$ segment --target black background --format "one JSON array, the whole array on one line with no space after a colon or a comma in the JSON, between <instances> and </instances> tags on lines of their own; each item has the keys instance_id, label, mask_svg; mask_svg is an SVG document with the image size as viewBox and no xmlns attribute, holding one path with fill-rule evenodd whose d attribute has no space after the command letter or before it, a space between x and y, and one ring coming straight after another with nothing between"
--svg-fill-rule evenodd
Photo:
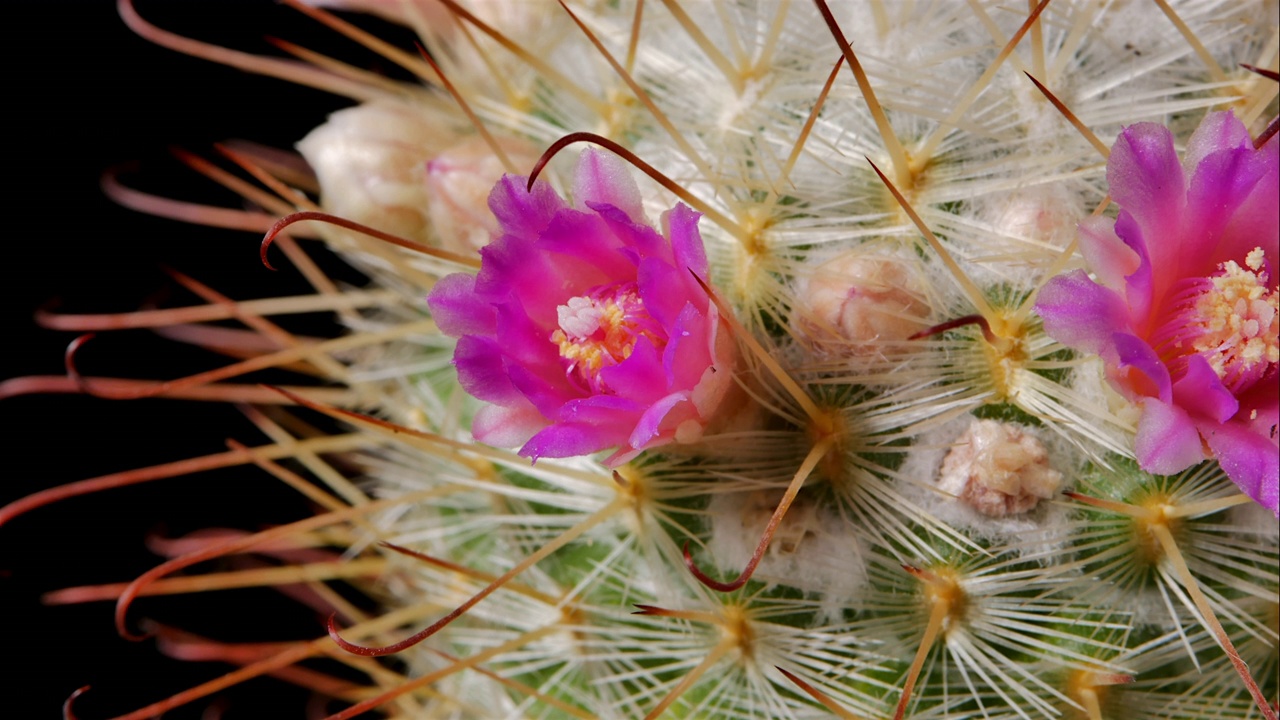
<instances>
[{"instance_id":1,"label":"black background","mask_svg":"<svg viewBox=\"0 0 1280 720\"><path fill-rule=\"evenodd\" d=\"M176 164L165 151L172 144L209 156L210 142L239 137L286 148L348 100L187 57L136 38L118 18L112 0L45 0L6 5L3 35L6 104L2 277L3 347L0 378L62 373L62 351L73 335L36 328L31 315L42 304L57 298L65 312L120 312L135 309L172 284L159 268L164 264L183 271L237 299L306 291L293 272L270 273L257 262L257 236L209 229L145 216L111 204L97 187L103 169L125 162L140 162L127 182L172 197L235 205L238 200ZM128 712L229 669L212 663L183 663L161 657L151 642L130 643L115 636L111 603L45 608L39 594L70 585L127 581L160 561L143 547L147 533L175 536L209 525L257 528L304 517L308 508L277 481L251 468L165 480L68 501L34 511L0 529L0 635L7 667L0 675L0 715L15 718L59 718L61 702L81 684L94 686L76 705L80 719L89 720ZM0 399L4 464L0 504L52 485L221 450L228 436L255 445L263 438L231 407L162 400L112 401L72 395ZM279 54L261 38L268 34L351 57L376 70L380 63L293 10L262 1L137 0L141 14L168 30L248 51ZM317 618L269 592L235 592L184 599L142 599L132 617L152 616L227 640L305 638L322 632ZM85 374L172 378L218 364L214 358L135 331L96 339L79 358ZM228 718L300 718L307 696L262 680L249 684L216 707ZM199 717L210 703L201 701L166 718ZM197 302L175 291L168 305Z\"/></svg>"}]
</instances>

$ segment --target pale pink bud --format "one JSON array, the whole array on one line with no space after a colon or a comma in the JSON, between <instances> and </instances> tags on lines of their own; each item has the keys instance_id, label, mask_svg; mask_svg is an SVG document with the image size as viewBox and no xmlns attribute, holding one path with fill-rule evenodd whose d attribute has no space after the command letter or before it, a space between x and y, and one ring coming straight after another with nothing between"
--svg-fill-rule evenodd
<instances>
[{"instance_id":1,"label":"pale pink bud","mask_svg":"<svg viewBox=\"0 0 1280 720\"><path fill-rule=\"evenodd\" d=\"M925 320L930 310L922 291L920 278L906 260L890 256L853 251L835 257L821 264L800 291L797 329L813 343L816 349L836 354L855 355L876 351L873 342L879 340L900 341L927 327Z\"/></svg>"},{"instance_id":2,"label":"pale pink bud","mask_svg":"<svg viewBox=\"0 0 1280 720\"><path fill-rule=\"evenodd\" d=\"M425 167L425 185L429 198L429 217L441 246L454 252L473 253L488 243L498 228L497 222L488 206L488 197L494 186L506 172L506 168L483 138L472 137L431 158ZM518 171L528 173L541 155L534 146L524 141L501 137L497 142Z\"/></svg>"},{"instance_id":3,"label":"pale pink bud","mask_svg":"<svg viewBox=\"0 0 1280 720\"><path fill-rule=\"evenodd\" d=\"M314 169L321 187L321 202L326 211L418 242L429 242L427 209L429 204L424 169L425 161L441 148L442 135L446 141L456 136L438 112L414 106L386 103L370 103L338 111L299 142L296 147Z\"/></svg>"},{"instance_id":4,"label":"pale pink bud","mask_svg":"<svg viewBox=\"0 0 1280 720\"><path fill-rule=\"evenodd\" d=\"M1062 474L1049 466L1047 451L1042 442L1017 425L989 420L975 420L955 442L943 462L938 483L939 489L955 496L962 502L984 515L995 517L1026 512L1034 508L1040 500L1052 498L1061 486Z\"/></svg>"}]
</instances>

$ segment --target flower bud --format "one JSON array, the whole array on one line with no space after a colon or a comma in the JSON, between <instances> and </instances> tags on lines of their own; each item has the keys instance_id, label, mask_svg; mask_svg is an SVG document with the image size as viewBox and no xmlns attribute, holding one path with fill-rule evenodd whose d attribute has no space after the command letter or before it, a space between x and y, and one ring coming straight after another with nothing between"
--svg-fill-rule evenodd
<instances>
[{"instance_id":1,"label":"flower bud","mask_svg":"<svg viewBox=\"0 0 1280 720\"><path fill-rule=\"evenodd\" d=\"M1024 431L1021 426L989 420L975 420L955 442L942 464L938 487L985 516L997 517L1027 512L1035 507L1041 499L1048 499L1054 496L1062 482L1062 474L1049 466L1047 452L1042 442Z\"/></svg>"},{"instance_id":2,"label":"flower bud","mask_svg":"<svg viewBox=\"0 0 1280 720\"><path fill-rule=\"evenodd\" d=\"M498 231L498 223L488 205L488 194L506 172L505 166L481 137L471 137L433 157L425 165L425 183L429 198L428 215L441 247L462 254L474 253L489 242L491 236ZM498 143L514 166L522 171L529 171L540 157L537 149L525 141L502 137Z\"/></svg>"},{"instance_id":3,"label":"flower bud","mask_svg":"<svg viewBox=\"0 0 1280 720\"><path fill-rule=\"evenodd\" d=\"M316 172L321 188L322 205L327 212L403 237L425 243L430 239L427 213L429 192L424 179L424 163L441 145L441 135L452 136L448 128L428 109L390 103L368 103L336 112L299 142L296 147Z\"/></svg>"},{"instance_id":4,"label":"flower bud","mask_svg":"<svg viewBox=\"0 0 1280 720\"><path fill-rule=\"evenodd\" d=\"M879 340L900 341L925 328L930 309L923 295L921 281L908 262L900 258L861 251L851 251L832 258L819 266L800 291L797 328L819 351L836 354L859 355L876 351L872 342Z\"/></svg>"}]
</instances>

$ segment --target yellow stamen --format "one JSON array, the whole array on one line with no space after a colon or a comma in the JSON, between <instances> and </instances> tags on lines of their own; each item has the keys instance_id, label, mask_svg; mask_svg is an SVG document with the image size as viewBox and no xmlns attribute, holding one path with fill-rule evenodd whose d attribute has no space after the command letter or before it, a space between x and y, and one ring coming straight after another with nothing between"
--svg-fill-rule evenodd
<instances>
[{"instance_id":1,"label":"yellow stamen","mask_svg":"<svg viewBox=\"0 0 1280 720\"><path fill-rule=\"evenodd\" d=\"M1264 254L1260 248L1256 248L1246 256L1246 270L1232 260L1222 264L1224 274L1211 278L1213 288L1200 296L1195 307L1196 319L1204 330L1194 341L1193 350L1202 354L1219 377L1225 378L1233 369L1248 370L1261 363L1274 364L1280 361L1280 294L1275 289L1266 287L1266 273L1261 271Z\"/></svg>"}]
</instances>

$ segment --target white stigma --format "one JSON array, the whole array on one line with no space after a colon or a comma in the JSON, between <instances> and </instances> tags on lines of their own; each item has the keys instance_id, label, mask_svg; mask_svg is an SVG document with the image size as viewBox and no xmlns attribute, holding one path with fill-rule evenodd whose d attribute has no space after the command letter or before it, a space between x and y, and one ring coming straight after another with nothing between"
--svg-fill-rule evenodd
<instances>
[{"instance_id":1,"label":"white stigma","mask_svg":"<svg viewBox=\"0 0 1280 720\"><path fill-rule=\"evenodd\" d=\"M557 307L558 323L560 328L568 338L579 340L589 337L599 329L604 315L604 309L594 300L582 296L578 296L569 299L566 304Z\"/></svg>"}]
</instances>

